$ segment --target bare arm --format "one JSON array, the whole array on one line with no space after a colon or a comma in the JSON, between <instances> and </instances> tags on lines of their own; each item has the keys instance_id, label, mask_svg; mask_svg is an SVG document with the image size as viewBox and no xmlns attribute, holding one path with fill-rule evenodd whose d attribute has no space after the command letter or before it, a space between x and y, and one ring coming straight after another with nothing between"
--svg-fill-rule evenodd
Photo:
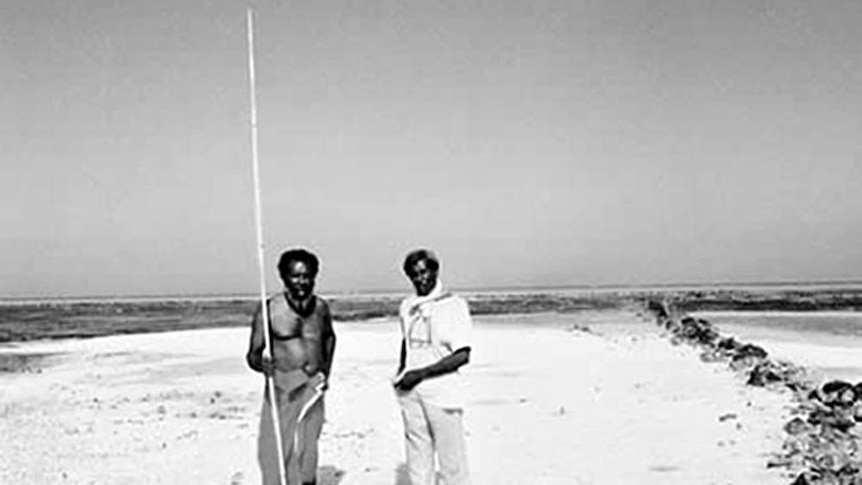
<instances>
[{"instance_id":1,"label":"bare arm","mask_svg":"<svg viewBox=\"0 0 862 485\"><path fill-rule=\"evenodd\" d=\"M246 363L251 369L257 372L264 372L263 361L263 351L265 347L265 337L262 322L261 308L259 304L251 322L251 332L248 350L246 356Z\"/></svg>"},{"instance_id":2,"label":"bare arm","mask_svg":"<svg viewBox=\"0 0 862 485\"><path fill-rule=\"evenodd\" d=\"M433 364L417 370L421 372L423 378L429 378L451 373L456 371L462 366L469 363L471 347L463 347Z\"/></svg>"},{"instance_id":3,"label":"bare arm","mask_svg":"<svg viewBox=\"0 0 862 485\"><path fill-rule=\"evenodd\" d=\"M455 372L461 367L469 362L471 349L470 347L461 347L451 354L428 366L406 372L403 377L394 384L396 388L407 391L413 388L423 380ZM402 352L405 346L402 342Z\"/></svg>"},{"instance_id":4,"label":"bare arm","mask_svg":"<svg viewBox=\"0 0 862 485\"><path fill-rule=\"evenodd\" d=\"M336 335L333 328L331 315L327 309L324 319L324 331L322 344L325 357L322 371L328 380L329 377L334 357L336 342Z\"/></svg>"}]
</instances>

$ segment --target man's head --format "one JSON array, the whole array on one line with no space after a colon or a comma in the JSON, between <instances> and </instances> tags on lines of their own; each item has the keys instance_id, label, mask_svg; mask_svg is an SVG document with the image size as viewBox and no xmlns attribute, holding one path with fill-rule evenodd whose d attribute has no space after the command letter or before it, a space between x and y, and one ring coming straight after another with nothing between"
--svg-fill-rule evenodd
<instances>
[{"instance_id":1,"label":"man's head","mask_svg":"<svg viewBox=\"0 0 862 485\"><path fill-rule=\"evenodd\" d=\"M406 257L403 264L403 271L410 280L419 296L426 296L433 290L437 283L439 268L439 261L435 254L431 251L426 249L419 249L410 252Z\"/></svg>"},{"instance_id":2,"label":"man's head","mask_svg":"<svg viewBox=\"0 0 862 485\"><path fill-rule=\"evenodd\" d=\"M319 260L314 254L304 249L291 249L284 252L281 256L278 263L278 270L281 278L290 297L296 300L305 300L313 295L315 280L319 270Z\"/></svg>"}]
</instances>

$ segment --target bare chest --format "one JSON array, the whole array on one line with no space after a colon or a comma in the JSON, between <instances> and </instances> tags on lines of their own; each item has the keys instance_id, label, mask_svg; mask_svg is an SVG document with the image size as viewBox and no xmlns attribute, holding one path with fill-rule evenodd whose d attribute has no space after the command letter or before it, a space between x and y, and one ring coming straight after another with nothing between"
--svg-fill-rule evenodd
<instances>
[{"instance_id":1,"label":"bare chest","mask_svg":"<svg viewBox=\"0 0 862 485\"><path fill-rule=\"evenodd\" d=\"M283 339L297 338L319 340L322 334L322 319L312 315L308 317L304 317L294 314L289 314L279 317L274 315L271 324L272 333L274 338Z\"/></svg>"}]
</instances>

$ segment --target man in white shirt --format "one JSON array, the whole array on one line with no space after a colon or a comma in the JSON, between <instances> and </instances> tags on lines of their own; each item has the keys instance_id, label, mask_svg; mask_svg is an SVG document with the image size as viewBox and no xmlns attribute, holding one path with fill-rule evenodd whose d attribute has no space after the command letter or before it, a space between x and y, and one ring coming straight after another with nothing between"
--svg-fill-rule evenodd
<instances>
[{"instance_id":1,"label":"man in white shirt","mask_svg":"<svg viewBox=\"0 0 862 485\"><path fill-rule=\"evenodd\" d=\"M421 249L408 253L402 268L414 287L416 294L405 299L401 304L399 312L402 341L398 374L393 383L397 393L404 423L407 466L412 485L435 485L435 452L443 480L446 485L469 485L463 423L465 393L463 377L458 370L470 360L470 337L472 322L466 301L461 297L444 291L438 278L439 261L432 251Z\"/></svg>"}]
</instances>

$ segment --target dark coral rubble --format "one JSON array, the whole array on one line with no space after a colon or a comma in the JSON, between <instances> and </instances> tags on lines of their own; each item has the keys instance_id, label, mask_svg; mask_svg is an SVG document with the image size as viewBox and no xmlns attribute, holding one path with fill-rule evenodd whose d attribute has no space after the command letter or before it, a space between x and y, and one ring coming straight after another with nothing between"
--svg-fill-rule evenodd
<instances>
[{"instance_id":1,"label":"dark coral rubble","mask_svg":"<svg viewBox=\"0 0 862 485\"><path fill-rule=\"evenodd\" d=\"M740 342L732 337L724 337L709 321L681 313L664 302L652 300L647 302L646 308L655 318L657 324L668 331L673 342L692 345L701 349L701 359L711 362L726 362L731 368L745 376L747 385L791 390L796 404L790 413L794 416L784 426L786 438L782 447L766 466L786 468L790 485L862 485L862 382L854 384L842 381L830 381L819 386L810 379L803 368L788 362L773 360L765 349L755 344Z\"/></svg>"}]
</instances>

